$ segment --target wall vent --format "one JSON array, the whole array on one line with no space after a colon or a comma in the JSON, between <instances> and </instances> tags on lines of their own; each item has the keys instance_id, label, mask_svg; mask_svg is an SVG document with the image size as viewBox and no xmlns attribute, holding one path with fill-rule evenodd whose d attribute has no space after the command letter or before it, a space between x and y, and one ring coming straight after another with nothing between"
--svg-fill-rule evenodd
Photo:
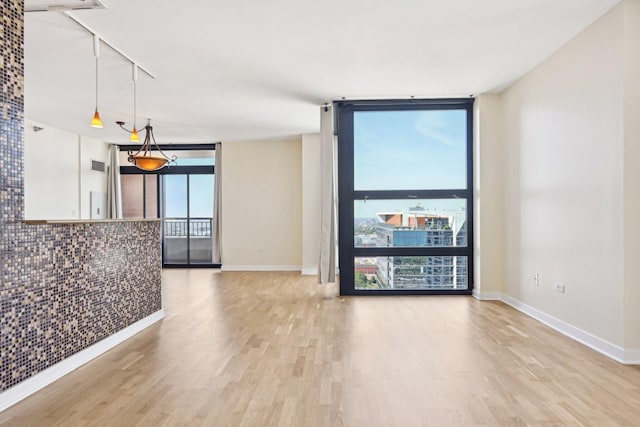
<instances>
[{"instance_id":1,"label":"wall vent","mask_svg":"<svg viewBox=\"0 0 640 427\"><path fill-rule=\"evenodd\" d=\"M95 161L97 160L91 160L91 170L102 172L104 173L106 169L106 167L105 162Z\"/></svg>"}]
</instances>

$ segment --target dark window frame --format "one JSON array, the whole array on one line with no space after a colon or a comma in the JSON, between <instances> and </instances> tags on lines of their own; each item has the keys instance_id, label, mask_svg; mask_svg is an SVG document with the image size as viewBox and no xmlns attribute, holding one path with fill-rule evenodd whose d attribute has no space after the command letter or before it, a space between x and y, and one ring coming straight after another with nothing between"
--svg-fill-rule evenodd
<instances>
[{"instance_id":1,"label":"dark window frame","mask_svg":"<svg viewBox=\"0 0 640 427\"><path fill-rule=\"evenodd\" d=\"M445 99L340 101L334 103L336 130L338 138L338 215L340 290L341 295L469 295L473 293L474 279L474 217L473 190L474 186L473 153L473 98L453 98ZM354 190L354 113L362 111L406 111L409 110L466 110L466 189L400 190ZM404 199L443 199L457 198L466 200L467 226L467 247L442 247L354 247L354 200L396 199ZM359 257L374 257L377 256L467 256L467 289L396 289L384 290L356 289L354 258Z\"/></svg>"},{"instance_id":2,"label":"dark window frame","mask_svg":"<svg viewBox=\"0 0 640 427\"><path fill-rule=\"evenodd\" d=\"M203 166L169 166L156 171L148 171L142 170L134 166L120 166L120 175L156 175L187 174L215 174L215 166L209 165Z\"/></svg>"}]
</instances>

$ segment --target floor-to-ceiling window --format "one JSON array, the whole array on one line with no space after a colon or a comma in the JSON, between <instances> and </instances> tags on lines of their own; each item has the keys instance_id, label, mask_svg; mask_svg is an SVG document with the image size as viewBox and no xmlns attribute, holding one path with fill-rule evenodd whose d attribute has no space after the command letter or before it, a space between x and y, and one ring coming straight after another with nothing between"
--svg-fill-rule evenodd
<instances>
[{"instance_id":1,"label":"floor-to-ceiling window","mask_svg":"<svg viewBox=\"0 0 640 427\"><path fill-rule=\"evenodd\" d=\"M473 99L442 99L436 100L384 101L344 101L336 104L336 119L338 139L339 245L340 286L342 294L405 294L454 293L469 294L472 289L473 248L472 113Z\"/></svg>"},{"instance_id":2,"label":"floor-to-ceiling window","mask_svg":"<svg viewBox=\"0 0 640 427\"><path fill-rule=\"evenodd\" d=\"M181 146L179 151L167 151L168 147L161 147L169 155L175 154L178 158L176 164L154 172L146 172L126 164L126 148L121 147L121 175L123 206L123 216L131 218L162 218L163 267L216 267L220 265L212 262L213 250L213 234L215 177L214 146L198 146ZM177 146L172 146L171 150L176 150Z\"/></svg>"}]
</instances>

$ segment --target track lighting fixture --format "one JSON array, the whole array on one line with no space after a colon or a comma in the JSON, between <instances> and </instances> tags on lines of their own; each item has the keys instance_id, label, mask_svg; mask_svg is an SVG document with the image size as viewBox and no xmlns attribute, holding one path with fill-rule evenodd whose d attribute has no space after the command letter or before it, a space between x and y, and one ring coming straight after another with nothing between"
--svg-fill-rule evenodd
<instances>
[{"instance_id":1,"label":"track lighting fixture","mask_svg":"<svg viewBox=\"0 0 640 427\"><path fill-rule=\"evenodd\" d=\"M134 104L133 125L133 129L130 136L130 142L140 142L140 138L136 127L137 109L137 86L138 68L136 63L132 63L132 74L134 93Z\"/></svg>"},{"instance_id":2,"label":"track lighting fixture","mask_svg":"<svg viewBox=\"0 0 640 427\"><path fill-rule=\"evenodd\" d=\"M95 60L95 95L96 103L94 115L91 121L90 126L94 128L103 128L103 124L98 110L99 81L99 56L100 38L95 33L93 36L93 45Z\"/></svg>"}]
</instances>

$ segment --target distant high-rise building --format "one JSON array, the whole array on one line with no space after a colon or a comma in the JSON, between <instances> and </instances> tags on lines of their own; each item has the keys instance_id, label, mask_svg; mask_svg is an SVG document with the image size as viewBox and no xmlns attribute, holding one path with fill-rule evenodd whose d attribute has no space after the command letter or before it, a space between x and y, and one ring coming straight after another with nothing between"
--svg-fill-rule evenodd
<instances>
[{"instance_id":1,"label":"distant high-rise building","mask_svg":"<svg viewBox=\"0 0 640 427\"><path fill-rule=\"evenodd\" d=\"M378 222L375 228L375 246L382 247L442 247L463 246L467 245L467 235L466 216L463 211L437 214L411 210L407 212L386 212L378 213ZM468 285L467 273L468 266L466 257L444 256L408 256L392 257L377 257L377 269L376 280L378 288L415 289L466 289Z\"/></svg>"}]
</instances>

